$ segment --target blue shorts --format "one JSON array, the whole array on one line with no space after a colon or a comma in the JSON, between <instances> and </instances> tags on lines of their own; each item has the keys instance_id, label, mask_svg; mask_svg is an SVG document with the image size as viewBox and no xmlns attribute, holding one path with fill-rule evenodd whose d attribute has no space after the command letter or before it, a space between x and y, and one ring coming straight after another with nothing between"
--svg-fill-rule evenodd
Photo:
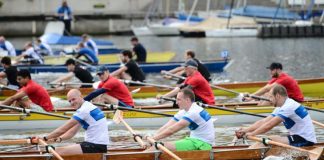
<instances>
[{"instance_id":1,"label":"blue shorts","mask_svg":"<svg viewBox=\"0 0 324 160\"><path fill-rule=\"evenodd\" d=\"M308 141L302 137L298 135L289 135L288 137L287 135L289 142L289 143L291 146L300 147L306 146L310 146L314 145L314 143L309 141Z\"/></svg>"}]
</instances>

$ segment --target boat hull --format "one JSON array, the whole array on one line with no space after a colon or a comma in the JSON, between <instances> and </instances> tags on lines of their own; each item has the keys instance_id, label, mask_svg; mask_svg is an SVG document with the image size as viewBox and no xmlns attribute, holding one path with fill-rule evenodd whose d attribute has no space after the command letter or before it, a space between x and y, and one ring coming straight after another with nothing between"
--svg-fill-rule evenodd
<instances>
[{"instance_id":1,"label":"boat hull","mask_svg":"<svg viewBox=\"0 0 324 160\"><path fill-rule=\"evenodd\" d=\"M56 128L63 124L66 120L65 119L41 114L37 113L32 113L28 115L21 113L16 112L0 111L0 128L4 130L13 129L33 129L52 128ZM152 114L133 111L125 111L123 116L126 122L133 127L159 127L166 123L170 118ZM260 117L253 116L249 115L239 114L227 111L217 109L207 108L207 111L212 115L212 119L215 124L241 124L252 123L260 119ZM223 104L223 106L240 111L263 115L269 115L273 111L274 107L268 106L245 105L233 104ZM105 115L107 119L107 124L111 128L119 128L123 126L120 124L118 125L112 122L112 119L114 115L114 111L104 110ZM306 102L303 104L318 109L324 109L324 99L320 100L317 100ZM174 115L179 109L166 108L168 109L147 109L147 106L145 110ZM55 114L72 116L75 112L75 111L71 109L56 109ZM313 119L319 121L323 121L324 119L323 113L312 111L308 111Z\"/></svg>"}]
</instances>

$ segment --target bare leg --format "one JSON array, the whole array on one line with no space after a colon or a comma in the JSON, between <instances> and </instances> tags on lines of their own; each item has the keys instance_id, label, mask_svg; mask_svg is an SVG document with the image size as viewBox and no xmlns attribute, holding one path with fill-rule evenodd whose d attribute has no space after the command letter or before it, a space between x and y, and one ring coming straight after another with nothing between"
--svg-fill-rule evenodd
<instances>
[{"instance_id":1,"label":"bare leg","mask_svg":"<svg viewBox=\"0 0 324 160\"><path fill-rule=\"evenodd\" d=\"M274 141L286 144L289 144L289 141L287 137L282 137L274 135L275 136L271 136L267 137ZM263 143L258 142L256 143L255 143L248 148L256 148L265 147Z\"/></svg>"},{"instance_id":2,"label":"bare leg","mask_svg":"<svg viewBox=\"0 0 324 160\"><path fill-rule=\"evenodd\" d=\"M268 101L259 101L258 106L265 106L272 105L272 103ZM270 95L270 93L268 92L263 95L262 96L262 97L267 98L269 99Z\"/></svg>"},{"instance_id":3,"label":"bare leg","mask_svg":"<svg viewBox=\"0 0 324 160\"><path fill-rule=\"evenodd\" d=\"M100 97L100 102L103 103L113 104L117 105L119 100L111 96L106 94L102 94Z\"/></svg>"},{"instance_id":4,"label":"bare leg","mask_svg":"<svg viewBox=\"0 0 324 160\"><path fill-rule=\"evenodd\" d=\"M71 145L62 147L57 147L55 151L60 155L70 155L81 154L83 153L81 148L80 144L75 144Z\"/></svg>"},{"instance_id":5,"label":"bare leg","mask_svg":"<svg viewBox=\"0 0 324 160\"><path fill-rule=\"evenodd\" d=\"M164 148L165 147L172 151L176 151L176 148L174 142L165 142L164 144ZM156 150L155 146L153 146L148 149L144 151L152 151Z\"/></svg>"}]
</instances>

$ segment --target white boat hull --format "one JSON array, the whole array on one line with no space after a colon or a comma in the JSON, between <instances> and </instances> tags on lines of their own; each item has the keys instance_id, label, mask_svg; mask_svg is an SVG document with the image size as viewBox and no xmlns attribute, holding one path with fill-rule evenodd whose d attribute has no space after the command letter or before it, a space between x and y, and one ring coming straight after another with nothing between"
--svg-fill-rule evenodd
<instances>
[{"instance_id":1,"label":"white boat hull","mask_svg":"<svg viewBox=\"0 0 324 160\"><path fill-rule=\"evenodd\" d=\"M137 27L131 26L131 28L135 36L152 36L154 35L151 31L147 26Z\"/></svg>"}]
</instances>

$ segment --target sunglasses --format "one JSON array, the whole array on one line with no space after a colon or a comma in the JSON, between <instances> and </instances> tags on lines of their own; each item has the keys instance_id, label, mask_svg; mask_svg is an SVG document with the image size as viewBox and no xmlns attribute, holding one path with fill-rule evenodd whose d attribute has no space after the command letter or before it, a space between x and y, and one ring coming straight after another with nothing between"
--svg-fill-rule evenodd
<instances>
[{"instance_id":1,"label":"sunglasses","mask_svg":"<svg viewBox=\"0 0 324 160\"><path fill-rule=\"evenodd\" d=\"M98 76L101 76L105 73L97 73Z\"/></svg>"}]
</instances>

